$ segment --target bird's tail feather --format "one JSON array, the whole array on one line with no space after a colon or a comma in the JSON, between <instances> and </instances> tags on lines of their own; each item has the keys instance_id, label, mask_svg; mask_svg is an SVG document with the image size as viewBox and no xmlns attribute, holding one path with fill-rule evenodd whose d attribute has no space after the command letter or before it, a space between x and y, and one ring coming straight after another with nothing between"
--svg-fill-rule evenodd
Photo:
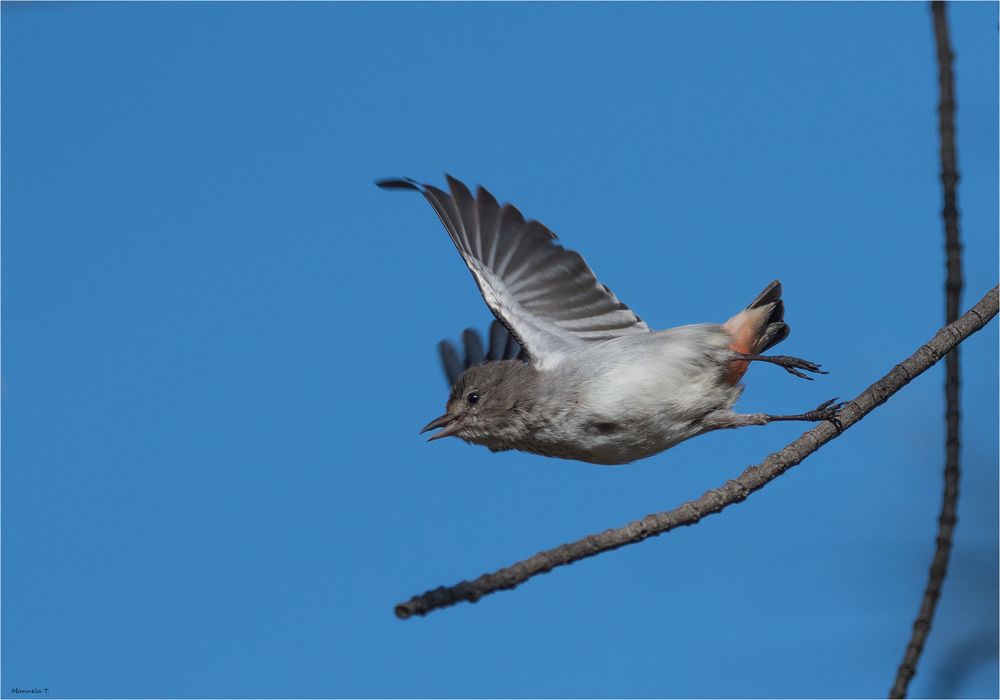
<instances>
[{"instance_id":1,"label":"bird's tail feather","mask_svg":"<svg viewBox=\"0 0 1000 700\"><path fill-rule=\"evenodd\" d=\"M734 337L730 347L737 352L755 355L760 354L782 341L789 335L790 329L783 319L784 307L781 297L782 290L780 282L775 280L762 291L747 308L734 316L725 323L724 328ZM736 360L731 363L730 380L734 383L738 382L747 369L748 362Z\"/></svg>"},{"instance_id":2,"label":"bird's tail feather","mask_svg":"<svg viewBox=\"0 0 1000 700\"><path fill-rule=\"evenodd\" d=\"M781 296L782 290L780 281L775 280L769 284L747 308L743 313L747 316L746 321L751 327L752 344L749 350L745 351L754 354L759 354L779 343L789 335L791 329L783 320L784 306Z\"/></svg>"}]
</instances>

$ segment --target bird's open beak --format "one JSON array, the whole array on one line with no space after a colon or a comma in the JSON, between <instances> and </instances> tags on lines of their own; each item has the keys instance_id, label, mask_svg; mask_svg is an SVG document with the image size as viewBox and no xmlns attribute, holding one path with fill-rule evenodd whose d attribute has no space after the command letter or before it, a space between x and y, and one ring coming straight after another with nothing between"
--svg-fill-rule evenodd
<instances>
[{"instance_id":1,"label":"bird's open beak","mask_svg":"<svg viewBox=\"0 0 1000 700\"><path fill-rule=\"evenodd\" d=\"M432 441L455 434L460 428L460 421L458 421L456 416L446 413L427 424L420 432L421 434L437 428L443 428L442 430L429 438L428 441Z\"/></svg>"}]
</instances>

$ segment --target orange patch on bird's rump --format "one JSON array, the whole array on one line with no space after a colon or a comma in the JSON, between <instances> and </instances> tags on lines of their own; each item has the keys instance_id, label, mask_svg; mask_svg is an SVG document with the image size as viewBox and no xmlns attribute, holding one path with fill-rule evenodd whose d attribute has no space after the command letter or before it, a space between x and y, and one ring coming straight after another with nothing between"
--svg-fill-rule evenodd
<instances>
[{"instance_id":1,"label":"orange patch on bird's rump","mask_svg":"<svg viewBox=\"0 0 1000 700\"><path fill-rule=\"evenodd\" d=\"M738 353L752 354L758 335L763 315L759 309L749 309L741 312L730 319L723 326L730 334L732 338L730 349ZM733 360L730 364L726 377L726 381L734 385L738 383L749 367L749 361L743 360Z\"/></svg>"}]
</instances>

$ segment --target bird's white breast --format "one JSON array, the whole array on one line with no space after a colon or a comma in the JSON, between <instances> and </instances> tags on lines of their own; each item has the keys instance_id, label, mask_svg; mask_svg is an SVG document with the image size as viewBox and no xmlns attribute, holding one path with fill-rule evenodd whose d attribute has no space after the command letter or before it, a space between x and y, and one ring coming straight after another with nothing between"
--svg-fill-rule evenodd
<instances>
[{"instance_id":1,"label":"bird's white breast","mask_svg":"<svg viewBox=\"0 0 1000 700\"><path fill-rule=\"evenodd\" d=\"M574 458L600 463L619 464L650 456L699 433L701 420L712 411L731 408L742 389L725 382L724 375L732 356L729 349L730 337L720 326L707 324L681 327L665 331L621 337L572 353L552 374L552 380L577 388L571 409L563 419L568 424L553 428L553 438L564 439L571 433L576 436L577 448Z\"/></svg>"}]
</instances>

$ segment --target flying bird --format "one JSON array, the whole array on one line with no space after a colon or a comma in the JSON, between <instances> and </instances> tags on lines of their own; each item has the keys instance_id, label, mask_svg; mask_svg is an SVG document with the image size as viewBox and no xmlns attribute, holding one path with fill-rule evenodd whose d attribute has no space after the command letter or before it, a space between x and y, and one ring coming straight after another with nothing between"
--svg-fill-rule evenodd
<instances>
[{"instance_id":1,"label":"flying bird","mask_svg":"<svg viewBox=\"0 0 1000 700\"><path fill-rule=\"evenodd\" d=\"M526 220L513 204L500 205L486 189L478 187L475 197L461 181L446 175L450 192L406 178L376 181L380 188L418 191L429 201L465 262L496 321L491 327L488 352L474 330L464 332L465 359L446 340L438 346L451 389L444 414L427 424L421 432L440 429L430 440L451 436L498 451L514 450L605 465L618 465L655 455L689 438L714 430L789 421L834 420L839 405L832 399L813 410L797 415L744 414L731 410L744 389L740 381L752 361L775 363L798 377L812 379L802 372L825 374L816 363L792 357L761 354L788 337L780 281L772 282L744 309L722 324L704 323L654 331L597 279L580 254L562 247L553 233L538 221Z\"/></svg>"}]
</instances>

